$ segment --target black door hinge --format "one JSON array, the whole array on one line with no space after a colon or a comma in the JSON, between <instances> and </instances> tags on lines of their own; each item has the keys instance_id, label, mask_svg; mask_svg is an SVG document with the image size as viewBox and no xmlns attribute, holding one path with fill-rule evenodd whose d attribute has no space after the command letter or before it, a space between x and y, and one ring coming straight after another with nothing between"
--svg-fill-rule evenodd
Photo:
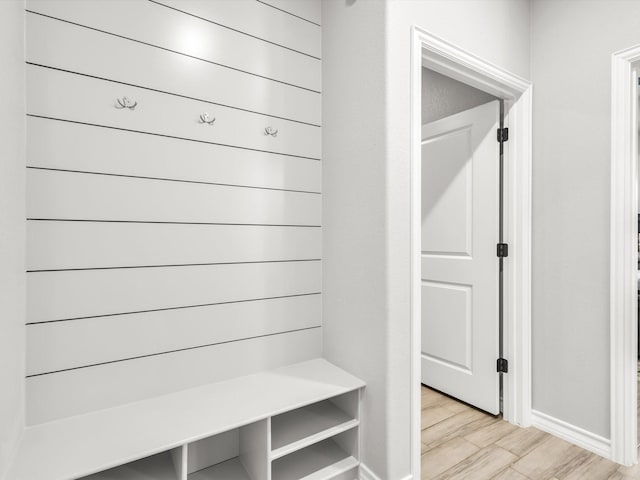
<instances>
[{"instance_id":1,"label":"black door hinge","mask_svg":"<svg viewBox=\"0 0 640 480\"><path fill-rule=\"evenodd\" d=\"M497 361L497 372L500 373L508 373L508 360L507 360L503 358L498 358Z\"/></svg>"},{"instance_id":2,"label":"black door hinge","mask_svg":"<svg viewBox=\"0 0 640 480\"><path fill-rule=\"evenodd\" d=\"M504 257L508 257L508 244L504 243L498 243L497 246L497 257L503 258Z\"/></svg>"},{"instance_id":3,"label":"black door hinge","mask_svg":"<svg viewBox=\"0 0 640 480\"><path fill-rule=\"evenodd\" d=\"M503 128L498 128L497 131L497 141L500 143L508 141L509 135L509 129L505 127Z\"/></svg>"}]
</instances>

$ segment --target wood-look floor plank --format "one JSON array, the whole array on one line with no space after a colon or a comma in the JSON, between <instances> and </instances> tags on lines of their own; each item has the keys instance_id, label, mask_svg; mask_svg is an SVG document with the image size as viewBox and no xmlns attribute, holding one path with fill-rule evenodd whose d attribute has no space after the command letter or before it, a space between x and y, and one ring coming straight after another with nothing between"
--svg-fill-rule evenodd
<instances>
[{"instance_id":1,"label":"wood-look floor plank","mask_svg":"<svg viewBox=\"0 0 640 480\"><path fill-rule=\"evenodd\" d=\"M598 456L577 446L573 445L560 467L555 469L554 473L557 478L563 480L573 472L582 467L587 463L589 463ZM586 476L576 477L574 478L589 478L589 475L595 475L591 470L583 470ZM593 476L593 478L599 478L599 476Z\"/></svg>"},{"instance_id":2,"label":"wood-look floor plank","mask_svg":"<svg viewBox=\"0 0 640 480\"><path fill-rule=\"evenodd\" d=\"M594 454L591 454L590 458L575 468L566 475L562 476L557 476L562 480L582 480L587 478L591 478L595 479L599 478L606 479L615 473L618 469L619 465L609 460Z\"/></svg>"},{"instance_id":3,"label":"wood-look floor plank","mask_svg":"<svg viewBox=\"0 0 640 480\"><path fill-rule=\"evenodd\" d=\"M516 471L511 468L507 468L497 475L491 479L494 480L530 480L523 475Z\"/></svg>"},{"instance_id":4,"label":"wood-look floor plank","mask_svg":"<svg viewBox=\"0 0 640 480\"><path fill-rule=\"evenodd\" d=\"M453 399L437 391L423 387L422 390L422 408L444 407L456 413L462 412L473 408L461 402Z\"/></svg>"},{"instance_id":5,"label":"wood-look floor plank","mask_svg":"<svg viewBox=\"0 0 640 480\"><path fill-rule=\"evenodd\" d=\"M517 429L500 440L495 444L511 452L520 457L524 456L543 442L549 435L539 430L529 427L531 428L521 428Z\"/></svg>"},{"instance_id":6,"label":"wood-look floor plank","mask_svg":"<svg viewBox=\"0 0 640 480\"><path fill-rule=\"evenodd\" d=\"M567 474L571 468L577 466L574 461L577 457L581 457L580 461L585 461L590 453L556 437L550 436L538 446L519 460L513 466L514 469L533 480L546 480L551 477L556 476L561 478L562 473Z\"/></svg>"},{"instance_id":7,"label":"wood-look floor plank","mask_svg":"<svg viewBox=\"0 0 640 480\"><path fill-rule=\"evenodd\" d=\"M607 480L636 480L640 477L634 476L625 475L620 472L616 472L610 476Z\"/></svg>"},{"instance_id":8,"label":"wood-look floor plank","mask_svg":"<svg viewBox=\"0 0 640 480\"><path fill-rule=\"evenodd\" d=\"M421 429L424 429L436 424L445 419L453 416L457 413L445 407L435 407L428 409L423 409L421 413Z\"/></svg>"},{"instance_id":9,"label":"wood-look floor plank","mask_svg":"<svg viewBox=\"0 0 640 480\"><path fill-rule=\"evenodd\" d=\"M423 442L429 450L455 437L463 437L483 427L490 425L498 420L480 411L469 409L469 410L448 418L430 427L423 430L421 436Z\"/></svg>"},{"instance_id":10,"label":"wood-look floor plank","mask_svg":"<svg viewBox=\"0 0 640 480\"><path fill-rule=\"evenodd\" d=\"M426 480L434 479L439 475L462 461L471 455L479 451L478 447L460 437L457 437L425 453L421 459L422 472L421 477Z\"/></svg>"},{"instance_id":11,"label":"wood-look floor plank","mask_svg":"<svg viewBox=\"0 0 640 480\"><path fill-rule=\"evenodd\" d=\"M618 471L620 474L631 477L635 479L640 479L640 463L630 467L620 466L619 465ZM639 452L640 454L640 450L639 448Z\"/></svg>"},{"instance_id":12,"label":"wood-look floor plank","mask_svg":"<svg viewBox=\"0 0 640 480\"><path fill-rule=\"evenodd\" d=\"M495 443L510 433L518 429L518 427L506 421L498 421L485 428L480 429L466 436L465 439L481 448L483 448Z\"/></svg>"},{"instance_id":13,"label":"wood-look floor plank","mask_svg":"<svg viewBox=\"0 0 640 480\"><path fill-rule=\"evenodd\" d=\"M435 480L467 480L471 479L476 480L486 480L490 479L513 463L517 458L514 454L494 445L492 445L483 449L468 457L454 466L436 477Z\"/></svg>"}]
</instances>

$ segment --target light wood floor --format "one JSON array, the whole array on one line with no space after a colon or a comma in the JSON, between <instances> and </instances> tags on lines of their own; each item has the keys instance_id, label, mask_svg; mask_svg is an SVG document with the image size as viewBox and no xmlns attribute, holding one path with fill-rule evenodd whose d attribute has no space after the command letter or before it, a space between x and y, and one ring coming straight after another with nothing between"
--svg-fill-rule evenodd
<instances>
[{"instance_id":1,"label":"light wood floor","mask_svg":"<svg viewBox=\"0 0 640 480\"><path fill-rule=\"evenodd\" d=\"M464 404L433 390L422 387L422 479L513 480L640 480L640 466L623 467L562 440L533 428L522 429Z\"/></svg>"}]
</instances>

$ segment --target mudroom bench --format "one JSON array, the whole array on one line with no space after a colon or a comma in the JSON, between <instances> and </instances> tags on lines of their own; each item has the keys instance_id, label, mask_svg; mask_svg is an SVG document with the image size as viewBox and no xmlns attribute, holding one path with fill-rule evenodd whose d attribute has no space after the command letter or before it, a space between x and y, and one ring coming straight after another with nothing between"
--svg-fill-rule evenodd
<instances>
[{"instance_id":1,"label":"mudroom bench","mask_svg":"<svg viewBox=\"0 0 640 480\"><path fill-rule=\"evenodd\" d=\"M234 480L355 480L359 464L360 396L365 383L321 358L297 364L186 390L113 408L67 418L27 428L16 461L8 478L15 480Z\"/></svg>"}]
</instances>

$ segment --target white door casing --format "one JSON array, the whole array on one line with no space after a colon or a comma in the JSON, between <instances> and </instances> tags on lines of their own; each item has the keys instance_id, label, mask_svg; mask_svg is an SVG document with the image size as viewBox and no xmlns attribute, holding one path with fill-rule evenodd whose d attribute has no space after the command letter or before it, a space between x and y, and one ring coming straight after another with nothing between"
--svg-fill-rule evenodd
<instances>
[{"instance_id":1,"label":"white door casing","mask_svg":"<svg viewBox=\"0 0 640 480\"><path fill-rule=\"evenodd\" d=\"M498 294L498 259L496 255L499 223L499 144L496 138L500 115L500 106L497 100L422 126L422 238L421 242L422 344L422 382L490 413L499 414L499 374L495 371L499 351Z\"/></svg>"},{"instance_id":2,"label":"white door casing","mask_svg":"<svg viewBox=\"0 0 640 480\"><path fill-rule=\"evenodd\" d=\"M640 44L611 54L611 180L610 285L611 427L610 456L612 460L627 465L638 463L637 434L637 358L638 351L637 336L637 273L638 171L638 139L637 76L640 69Z\"/></svg>"}]
</instances>

